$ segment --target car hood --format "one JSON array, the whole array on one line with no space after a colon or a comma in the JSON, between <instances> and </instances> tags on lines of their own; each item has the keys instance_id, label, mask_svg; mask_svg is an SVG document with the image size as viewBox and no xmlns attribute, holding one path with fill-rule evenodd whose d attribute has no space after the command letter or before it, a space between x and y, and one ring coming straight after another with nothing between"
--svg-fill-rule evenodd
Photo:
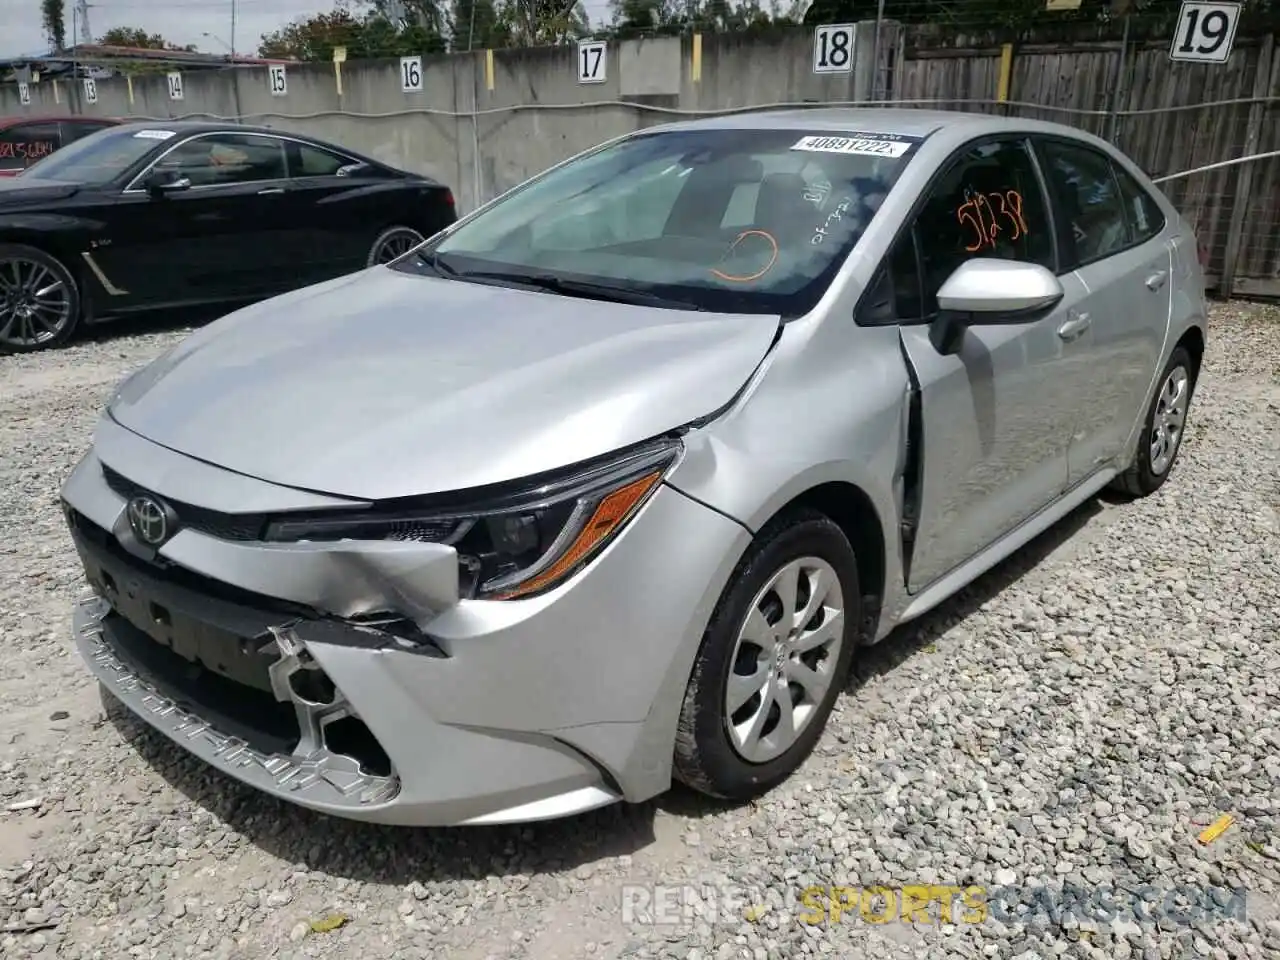
<instances>
[{"instance_id":1,"label":"car hood","mask_svg":"<svg viewBox=\"0 0 1280 960\"><path fill-rule=\"evenodd\" d=\"M61 199L72 196L81 189L81 185L68 182L36 179L15 175L0 178L0 209L40 203Z\"/></svg>"},{"instance_id":2,"label":"car hood","mask_svg":"<svg viewBox=\"0 0 1280 960\"><path fill-rule=\"evenodd\" d=\"M780 321L778 316L714 314L610 303L418 275L377 267L258 303L208 325L123 383L109 407L118 424L160 445L219 466L278 484L358 499L380 499L456 490L516 479L609 453L714 412L734 398L773 344Z\"/></svg>"}]
</instances>

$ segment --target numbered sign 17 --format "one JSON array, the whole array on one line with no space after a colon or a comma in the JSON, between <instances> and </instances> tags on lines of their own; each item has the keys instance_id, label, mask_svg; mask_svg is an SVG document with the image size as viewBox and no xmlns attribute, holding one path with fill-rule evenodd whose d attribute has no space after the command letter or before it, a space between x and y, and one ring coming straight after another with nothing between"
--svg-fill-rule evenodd
<instances>
[{"instance_id":1,"label":"numbered sign 17","mask_svg":"<svg viewBox=\"0 0 1280 960\"><path fill-rule=\"evenodd\" d=\"M1174 61L1224 63L1230 58L1243 4L1236 2L1197 2L1193 0L1183 0L1170 51L1170 59Z\"/></svg>"},{"instance_id":2,"label":"numbered sign 17","mask_svg":"<svg viewBox=\"0 0 1280 960\"><path fill-rule=\"evenodd\" d=\"M578 60L577 67L578 83L602 83L606 81L607 73L607 42L602 40L588 40L578 42Z\"/></svg>"},{"instance_id":3,"label":"numbered sign 17","mask_svg":"<svg viewBox=\"0 0 1280 960\"><path fill-rule=\"evenodd\" d=\"M86 101L91 104L97 103L96 81L92 78L85 78L83 81L83 87Z\"/></svg>"},{"instance_id":4,"label":"numbered sign 17","mask_svg":"<svg viewBox=\"0 0 1280 960\"><path fill-rule=\"evenodd\" d=\"M178 72L171 72L167 74L169 98L178 101L183 100L184 96L182 75Z\"/></svg>"},{"instance_id":5,"label":"numbered sign 17","mask_svg":"<svg viewBox=\"0 0 1280 960\"><path fill-rule=\"evenodd\" d=\"M21 105L29 105L31 102L31 97L29 84L25 82L19 82L18 86L20 101Z\"/></svg>"},{"instance_id":6,"label":"numbered sign 17","mask_svg":"<svg viewBox=\"0 0 1280 960\"><path fill-rule=\"evenodd\" d=\"M817 74L848 73L852 71L855 28L853 24L820 25L815 29L813 61L813 72Z\"/></svg>"},{"instance_id":7,"label":"numbered sign 17","mask_svg":"<svg viewBox=\"0 0 1280 960\"><path fill-rule=\"evenodd\" d=\"M422 63L421 56L401 57L400 64L402 91L406 93L419 92L423 89Z\"/></svg>"},{"instance_id":8,"label":"numbered sign 17","mask_svg":"<svg viewBox=\"0 0 1280 960\"><path fill-rule=\"evenodd\" d=\"M287 96L287 90L286 67L282 64L274 64L269 67L269 89L272 96Z\"/></svg>"}]
</instances>

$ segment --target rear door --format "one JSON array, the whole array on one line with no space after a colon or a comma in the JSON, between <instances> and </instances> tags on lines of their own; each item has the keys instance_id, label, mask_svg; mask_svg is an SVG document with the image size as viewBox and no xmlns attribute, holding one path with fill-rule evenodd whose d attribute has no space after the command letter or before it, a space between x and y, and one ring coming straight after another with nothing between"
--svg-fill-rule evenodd
<instances>
[{"instance_id":1,"label":"rear door","mask_svg":"<svg viewBox=\"0 0 1280 960\"><path fill-rule=\"evenodd\" d=\"M1072 267L1088 292L1079 307L1079 317L1086 326L1075 347L1086 363L1069 456L1069 483L1074 486L1121 454L1142 408L1163 353L1169 323L1172 253L1159 205L1122 169L1103 152L1075 139L1038 137L1037 147L1054 202L1065 266Z\"/></svg>"},{"instance_id":2,"label":"rear door","mask_svg":"<svg viewBox=\"0 0 1280 960\"><path fill-rule=\"evenodd\" d=\"M0 131L0 175L14 176L37 161L54 152L63 145L62 132L57 121L34 121L15 124Z\"/></svg>"}]
</instances>

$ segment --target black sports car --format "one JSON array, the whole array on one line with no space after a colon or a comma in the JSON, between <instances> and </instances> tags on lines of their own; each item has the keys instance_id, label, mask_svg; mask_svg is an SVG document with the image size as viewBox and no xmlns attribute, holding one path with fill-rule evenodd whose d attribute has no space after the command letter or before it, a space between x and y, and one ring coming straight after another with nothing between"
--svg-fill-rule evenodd
<instances>
[{"instance_id":1,"label":"black sports car","mask_svg":"<svg viewBox=\"0 0 1280 960\"><path fill-rule=\"evenodd\" d=\"M251 302L395 259L457 218L451 189L431 178L406 172L314 138L267 128L204 122L126 123L96 132L53 153L15 177L0 179L0 352L30 352L66 341L80 324L141 310L190 305Z\"/></svg>"}]
</instances>

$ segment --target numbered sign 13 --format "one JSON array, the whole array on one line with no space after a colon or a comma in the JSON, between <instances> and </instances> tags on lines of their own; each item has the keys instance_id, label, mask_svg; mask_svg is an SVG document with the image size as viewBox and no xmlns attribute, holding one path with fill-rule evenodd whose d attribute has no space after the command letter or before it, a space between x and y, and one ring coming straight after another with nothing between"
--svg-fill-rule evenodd
<instances>
[{"instance_id":1,"label":"numbered sign 13","mask_svg":"<svg viewBox=\"0 0 1280 960\"><path fill-rule=\"evenodd\" d=\"M406 93L417 92L423 90L422 65L421 56L402 57L400 61L400 68L402 84L402 91Z\"/></svg>"},{"instance_id":2,"label":"numbered sign 13","mask_svg":"<svg viewBox=\"0 0 1280 960\"><path fill-rule=\"evenodd\" d=\"M848 73L852 71L855 28L854 24L836 24L816 26L814 38L813 72L817 74L840 73Z\"/></svg>"},{"instance_id":3,"label":"numbered sign 13","mask_svg":"<svg viewBox=\"0 0 1280 960\"><path fill-rule=\"evenodd\" d=\"M602 40L585 40L578 43L578 51L577 75L579 83L601 83L606 81L607 73L607 42Z\"/></svg>"},{"instance_id":4,"label":"numbered sign 13","mask_svg":"<svg viewBox=\"0 0 1280 960\"><path fill-rule=\"evenodd\" d=\"M91 104L97 103L96 81L92 78L85 78L83 81L83 87L86 101Z\"/></svg>"},{"instance_id":5,"label":"numbered sign 13","mask_svg":"<svg viewBox=\"0 0 1280 960\"><path fill-rule=\"evenodd\" d=\"M1230 58L1243 4L1236 2L1198 2L1194 0L1184 0L1180 9L1179 18L1170 50L1170 60L1177 61L1223 63Z\"/></svg>"},{"instance_id":6,"label":"numbered sign 13","mask_svg":"<svg viewBox=\"0 0 1280 960\"><path fill-rule=\"evenodd\" d=\"M286 69L283 64L274 64L269 67L269 89L272 96L283 96L287 95L287 86Z\"/></svg>"},{"instance_id":7,"label":"numbered sign 13","mask_svg":"<svg viewBox=\"0 0 1280 960\"><path fill-rule=\"evenodd\" d=\"M177 72L171 72L167 74L169 98L177 101L184 100L183 81L181 73Z\"/></svg>"}]
</instances>

